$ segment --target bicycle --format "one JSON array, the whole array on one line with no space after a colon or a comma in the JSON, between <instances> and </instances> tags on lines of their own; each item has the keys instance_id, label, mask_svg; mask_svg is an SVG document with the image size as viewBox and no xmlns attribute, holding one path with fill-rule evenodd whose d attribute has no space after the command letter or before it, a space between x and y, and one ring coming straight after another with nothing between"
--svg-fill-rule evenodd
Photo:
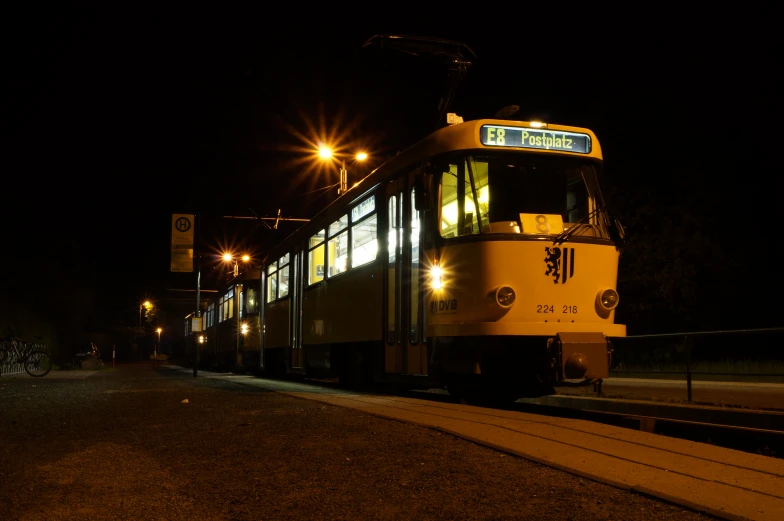
<instances>
[{"instance_id":1,"label":"bicycle","mask_svg":"<svg viewBox=\"0 0 784 521\"><path fill-rule=\"evenodd\" d=\"M22 364L26 373L34 377L42 377L46 375L51 371L53 363L52 359L47 350L44 346L38 343L25 342L17 338L12 338L3 341L0 345L0 365L7 363L10 364Z\"/></svg>"}]
</instances>

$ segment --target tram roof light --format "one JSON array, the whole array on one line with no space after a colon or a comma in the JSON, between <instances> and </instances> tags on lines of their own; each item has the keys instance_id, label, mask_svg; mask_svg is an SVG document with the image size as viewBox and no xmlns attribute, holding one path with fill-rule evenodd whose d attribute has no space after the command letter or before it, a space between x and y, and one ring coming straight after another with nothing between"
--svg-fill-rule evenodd
<instances>
[{"instance_id":1,"label":"tram roof light","mask_svg":"<svg viewBox=\"0 0 784 521\"><path fill-rule=\"evenodd\" d=\"M529 122L530 127L537 128L547 128L547 124L543 122L539 121L533 121Z\"/></svg>"}]
</instances>

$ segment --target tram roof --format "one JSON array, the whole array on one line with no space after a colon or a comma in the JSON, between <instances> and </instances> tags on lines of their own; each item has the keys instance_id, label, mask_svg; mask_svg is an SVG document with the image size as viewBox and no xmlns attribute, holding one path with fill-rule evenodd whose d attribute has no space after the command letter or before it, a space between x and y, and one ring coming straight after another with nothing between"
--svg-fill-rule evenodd
<instances>
[{"instance_id":1,"label":"tram roof","mask_svg":"<svg viewBox=\"0 0 784 521\"><path fill-rule=\"evenodd\" d=\"M377 185L392 178L402 170L413 167L426 158L459 151L493 150L499 152L508 152L564 155L602 161L601 145L593 132L587 128L549 124L543 127L537 122L501 120L495 119L478 119L440 128L388 160L352 186L349 190L319 212L307 223L292 233L272 249L261 265L266 266L268 261L273 261L283 254L279 249L282 244L304 239L316 233L325 225L319 224L323 219L330 220L332 213L335 219L351 205L365 198L368 192ZM484 125L530 129L534 132L556 132L589 135L591 146L588 153L576 153L560 150L550 150L537 148L488 146L482 143L480 133Z\"/></svg>"}]
</instances>

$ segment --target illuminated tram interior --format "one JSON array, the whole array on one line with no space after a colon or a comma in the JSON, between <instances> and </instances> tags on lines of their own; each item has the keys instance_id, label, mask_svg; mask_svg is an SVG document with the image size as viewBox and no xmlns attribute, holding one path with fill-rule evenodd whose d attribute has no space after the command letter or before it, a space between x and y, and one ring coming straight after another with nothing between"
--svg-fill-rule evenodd
<instances>
[{"instance_id":1,"label":"illuminated tram interior","mask_svg":"<svg viewBox=\"0 0 784 521\"><path fill-rule=\"evenodd\" d=\"M506 156L502 155L464 156L443 168L440 191L440 220L441 236L447 238L480 233L477 215L481 216L483 233L521 233L519 226L520 213L529 214L561 215L565 228L587 219L595 209L590 207L596 190L596 170L590 162L562 158ZM608 237L606 229L597 215L578 230L578 235ZM471 183L472 176L477 196L475 202ZM552 234L563 230L551 230Z\"/></svg>"}]
</instances>

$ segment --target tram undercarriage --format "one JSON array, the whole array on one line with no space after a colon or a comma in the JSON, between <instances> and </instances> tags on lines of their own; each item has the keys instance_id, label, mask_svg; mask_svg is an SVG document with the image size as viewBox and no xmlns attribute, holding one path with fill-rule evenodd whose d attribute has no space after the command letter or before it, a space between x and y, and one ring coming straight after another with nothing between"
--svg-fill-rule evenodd
<instances>
[{"instance_id":1,"label":"tram undercarriage","mask_svg":"<svg viewBox=\"0 0 784 521\"><path fill-rule=\"evenodd\" d=\"M556 393L555 387L589 385L599 379L608 377L612 347L602 333L560 333L554 337L533 336L449 337L436 337L432 343L431 365L450 394L460 399L483 401L512 401L519 398L532 398Z\"/></svg>"}]
</instances>

